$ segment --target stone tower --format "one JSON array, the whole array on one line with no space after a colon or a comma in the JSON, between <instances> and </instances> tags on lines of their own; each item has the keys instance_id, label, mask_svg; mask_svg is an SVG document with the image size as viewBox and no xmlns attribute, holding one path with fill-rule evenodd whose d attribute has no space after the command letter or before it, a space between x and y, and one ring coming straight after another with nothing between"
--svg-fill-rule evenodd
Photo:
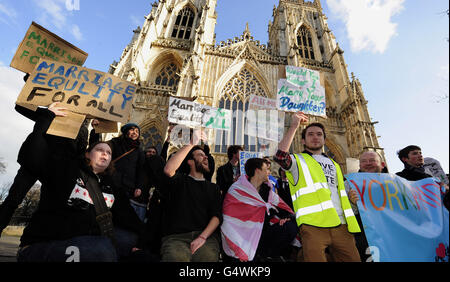
<instances>
[{"instance_id":1,"label":"stone tower","mask_svg":"<svg viewBox=\"0 0 450 282\"><path fill-rule=\"evenodd\" d=\"M268 25L269 41L266 45L254 39L247 24L241 35L218 43L215 42L216 8L217 0L160 0L153 4L150 14L146 16L143 28L137 28L129 45L125 48L119 61L111 65L110 72L139 85L130 121L140 124L145 146L155 145L159 150L166 137L168 124L167 117L169 96L178 96L215 107L229 109L235 112L248 110L249 95L254 94L274 99L277 92L277 80L283 77L285 65L299 66L319 71L321 75L321 84L325 88L327 104L327 119L315 117L309 119L324 123L327 129L326 152L331 156L346 170L347 158L357 158L364 149L376 150L384 157L383 150L378 143L374 127L368 112L361 84L353 74L349 77L343 54L328 26L319 0L312 2L301 0L280 0L278 7L273 8L273 20ZM237 144L244 145L246 150L255 151L260 149L258 142L244 133L245 117L237 113L233 118L232 132L215 131L209 133L210 140L215 140L210 146L216 161L216 168L227 161L226 153L227 145ZM298 135L290 149L296 152L303 151ZM285 123L290 124L288 114Z\"/></svg>"},{"instance_id":2,"label":"stone tower","mask_svg":"<svg viewBox=\"0 0 450 282\"><path fill-rule=\"evenodd\" d=\"M374 127L377 122L372 122L367 108L361 84L352 72L350 79L344 57L344 52L339 46L327 23L327 17L323 13L320 0L309 1L299 0L280 0L279 6L273 8L273 22L269 22L269 45L278 56L286 57L287 64L317 70L321 72L321 84L325 87L327 107L327 119L317 118L311 119L324 123L330 134L326 143L326 151L342 164L346 158L357 158L363 150L373 150L379 152L384 159L384 153L378 142ZM300 146L300 141L297 137L294 145L296 152Z\"/></svg>"}]
</instances>

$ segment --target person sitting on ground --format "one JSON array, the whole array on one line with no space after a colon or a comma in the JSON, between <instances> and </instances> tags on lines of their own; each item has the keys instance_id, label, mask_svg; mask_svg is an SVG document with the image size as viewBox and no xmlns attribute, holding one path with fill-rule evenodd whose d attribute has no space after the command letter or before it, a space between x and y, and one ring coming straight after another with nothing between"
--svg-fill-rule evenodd
<instances>
[{"instance_id":1,"label":"person sitting on ground","mask_svg":"<svg viewBox=\"0 0 450 282\"><path fill-rule=\"evenodd\" d=\"M45 141L41 136L47 132L43 131L48 127L42 127L42 122L36 122L41 119L45 119L45 109L39 108L35 111L16 104L15 110L25 117L35 122L33 131L29 134L19 150L17 161L20 167L8 192L8 196L4 200L0 206L0 237L4 228L8 226L15 212L26 196L28 192L39 179L41 174L41 160L48 154L49 150ZM87 136L88 132L85 121L81 127L76 138L70 142L65 141L60 144L56 141L60 140L57 137L54 144L58 146L63 145L64 149L60 151L75 157L78 157L84 154L87 144ZM30 152L28 152L29 149L33 150L34 158L29 158ZM25 74L24 81L26 82L30 74ZM37 155L39 152L40 156Z\"/></svg>"},{"instance_id":2,"label":"person sitting on ground","mask_svg":"<svg viewBox=\"0 0 450 282\"><path fill-rule=\"evenodd\" d=\"M161 249L161 261L166 262L217 262L219 258L219 237L216 231L222 220L220 191L218 185L212 183L205 179L204 175L209 172L208 158L201 147L193 144L199 144L200 140L206 141L206 133L195 130L190 144L184 146L168 160L164 170L166 177L166 183L161 190L162 195L165 199L165 209L163 213L163 235ZM180 172L176 172L181 167Z\"/></svg>"},{"instance_id":3,"label":"person sitting on ground","mask_svg":"<svg viewBox=\"0 0 450 282\"><path fill-rule=\"evenodd\" d=\"M224 220L221 228L223 249L226 255L241 261L266 261L275 258L279 258L295 237L298 231L294 215L292 210L269 186L264 184L270 180L268 178L270 171L269 167L270 163L266 160L258 158L248 159L245 165L245 169L246 175L241 176L238 181L233 184L228 191L225 197L223 205L223 216Z\"/></svg>"},{"instance_id":4,"label":"person sitting on ground","mask_svg":"<svg viewBox=\"0 0 450 282\"><path fill-rule=\"evenodd\" d=\"M136 234L136 238L143 233L144 227L130 205L125 193L111 181L110 173L112 169L111 162L111 147L104 141L89 147L82 160L54 150L60 150L63 146L54 146L54 139L42 134L43 142L48 142L49 153L41 161L40 165L45 168L40 179L42 185L39 205L25 229L22 236L18 256L18 262L64 262L73 254L67 250L77 250L78 255L76 259L82 262L105 262L118 261L120 255L132 254L133 248L141 244L137 241L132 245L127 242L123 242L116 234L121 231ZM38 120L38 127L48 127L55 116L65 116L64 110L55 103L44 109L45 118ZM39 151L34 155L35 150L30 150L29 159L40 155ZM66 138L58 137L60 142L64 140L71 141Z\"/></svg>"}]
</instances>

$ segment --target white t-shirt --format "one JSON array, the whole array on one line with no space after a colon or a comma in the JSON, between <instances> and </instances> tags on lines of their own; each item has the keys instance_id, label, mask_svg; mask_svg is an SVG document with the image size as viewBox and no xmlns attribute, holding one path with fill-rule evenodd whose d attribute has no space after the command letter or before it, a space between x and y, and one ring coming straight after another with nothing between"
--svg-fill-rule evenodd
<instances>
[{"instance_id":1,"label":"white t-shirt","mask_svg":"<svg viewBox=\"0 0 450 282\"><path fill-rule=\"evenodd\" d=\"M335 209L340 219L342 224L346 224L344 213L342 208L339 194L338 189L338 181L336 169L333 162L328 158L320 154L321 155L311 155L321 166L327 180L329 188L331 192L331 199ZM290 155L292 162L291 168L289 170L292 174L294 179L294 183L297 183L299 178L298 171L297 162L294 155Z\"/></svg>"}]
</instances>

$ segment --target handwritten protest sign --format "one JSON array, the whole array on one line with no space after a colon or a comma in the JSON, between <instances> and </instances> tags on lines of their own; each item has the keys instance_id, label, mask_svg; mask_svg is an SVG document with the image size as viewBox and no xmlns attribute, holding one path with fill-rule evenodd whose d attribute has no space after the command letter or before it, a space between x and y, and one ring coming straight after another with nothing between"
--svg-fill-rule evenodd
<instances>
[{"instance_id":1,"label":"handwritten protest sign","mask_svg":"<svg viewBox=\"0 0 450 282\"><path fill-rule=\"evenodd\" d=\"M281 79L278 81L277 104L277 109L284 111L293 112L302 111L307 114L326 117L326 108L325 89L320 84L320 76L319 72L300 67L286 66L286 75L287 79Z\"/></svg>"},{"instance_id":2,"label":"handwritten protest sign","mask_svg":"<svg viewBox=\"0 0 450 282\"><path fill-rule=\"evenodd\" d=\"M203 105L193 102L181 99L170 97L169 100L169 105L168 122L183 125L185 125L192 128L201 127L203 120L203 114L208 110L207 106Z\"/></svg>"},{"instance_id":3,"label":"handwritten protest sign","mask_svg":"<svg viewBox=\"0 0 450 282\"><path fill-rule=\"evenodd\" d=\"M249 108L246 114L247 119L245 131L247 135L265 139L276 142L281 141L284 134L284 127L285 113L277 110L277 100L255 95L251 95L249 99Z\"/></svg>"},{"instance_id":4,"label":"handwritten protest sign","mask_svg":"<svg viewBox=\"0 0 450 282\"><path fill-rule=\"evenodd\" d=\"M246 163L248 159L255 158L261 158L263 157L261 152L256 152L240 151L240 156L239 160L240 168L240 172L241 176L246 174L245 171L245 163Z\"/></svg>"},{"instance_id":5,"label":"handwritten protest sign","mask_svg":"<svg viewBox=\"0 0 450 282\"><path fill-rule=\"evenodd\" d=\"M10 66L26 73L31 73L34 69L40 58L44 59L48 59L59 62L82 66L88 57L87 53L78 48L39 25L34 22L32 22L23 40L20 44L11 62Z\"/></svg>"},{"instance_id":6,"label":"handwritten protest sign","mask_svg":"<svg viewBox=\"0 0 450 282\"><path fill-rule=\"evenodd\" d=\"M218 129L223 130L230 130L231 126L232 117L232 113L231 110L216 108L211 107L207 107L208 109L204 114L202 120L202 125L206 128Z\"/></svg>"},{"instance_id":7,"label":"handwritten protest sign","mask_svg":"<svg viewBox=\"0 0 450 282\"><path fill-rule=\"evenodd\" d=\"M48 130L47 129L47 134L59 136L72 139L76 138L81 127L86 117L85 115L78 114L68 111L66 111L67 116L63 117L56 116L52 122Z\"/></svg>"},{"instance_id":8,"label":"handwritten protest sign","mask_svg":"<svg viewBox=\"0 0 450 282\"><path fill-rule=\"evenodd\" d=\"M442 182L448 185L449 184L449 180L447 176L441 166L439 161L435 159L427 157L428 158L424 158L424 167L427 173L438 179Z\"/></svg>"},{"instance_id":9,"label":"handwritten protest sign","mask_svg":"<svg viewBox=\"0 0 450 282\"><path fill-rule=\"evenodd\" d=\"M95 133L117 133L118 131L118 126L117 122L112 121L104 120L99 119L99 123L94 129Z\"/></svg>"},{"instance_id":10,"label":"handwritten protest sign","mask_svg":"<svg viewBox=\"0 0 450 282\"><path fill-rule=\"evenodd\" d=\"M78 113L113 121L124 123L128 121L132 105L132 101L136 92L137 86L129 82L107 73L72 65L46 60L40 60L21 92L16 103L20 105L26 105L47 106L54 102L60 102L62 106L71 111Z\"/></svg>"},{"instance_id":11,"label":"handwritten protest sign","mask_svg":"<svg viewBox=\"0 0 450 282\"><path fill-rule=\"evenodd\" d=\"M413 182L392 174L364 173L353 173L346 176L348 185L359 194L358 209L360 213L365 233L371 250L377 250L377 260L381 262L440 261L448 261L449 235L449 214L447 209L443 206L441 198L441 187L431 178Z\"/></svg>"},{"instance_id":12,"label":"handwritten protest sign","mask_svg":"<svg viewBox=\"0 0 450 282\"><path fill-rule=\"evenodd\" d=\"M208 128L226 130L230 130L232 117L230 110L220 109L197 103L173 97L170 97L169 102L169 109L168 118L169 122L182 125L193 128L203 127Z\"/></svg>"}]
</instances>

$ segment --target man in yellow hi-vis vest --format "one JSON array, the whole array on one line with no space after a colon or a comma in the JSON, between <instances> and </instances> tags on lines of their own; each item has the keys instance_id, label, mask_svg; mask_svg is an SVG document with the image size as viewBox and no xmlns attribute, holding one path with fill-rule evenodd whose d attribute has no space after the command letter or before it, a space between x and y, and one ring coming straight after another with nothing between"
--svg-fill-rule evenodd
<instances>
[{"instance_id":1,"label":"man in yellow hi-vis vest","mask_svg":"<svg viewBox=\"0 0 450 282\"><path fill-rule=\"evenodd\" d=\"M288 152L296 132L301 123L308 123L309 119L304 113L299 112L292 115L290 127L279 144L278 151L274 159L286 172L290 187L290 191L294 207L297 223L300 227L300 238L302 242L304 261L327 262L325 251L328 247L333 261L360 262L360 257L355 244L353 233L361 232L350 204L349 197L346 193L342 171L337 163L323 153L326 135L324 126L319 123L309 124L302 132L302 143L306 151L300 154L289 154Z\"/></svg>"}]
</instances>

